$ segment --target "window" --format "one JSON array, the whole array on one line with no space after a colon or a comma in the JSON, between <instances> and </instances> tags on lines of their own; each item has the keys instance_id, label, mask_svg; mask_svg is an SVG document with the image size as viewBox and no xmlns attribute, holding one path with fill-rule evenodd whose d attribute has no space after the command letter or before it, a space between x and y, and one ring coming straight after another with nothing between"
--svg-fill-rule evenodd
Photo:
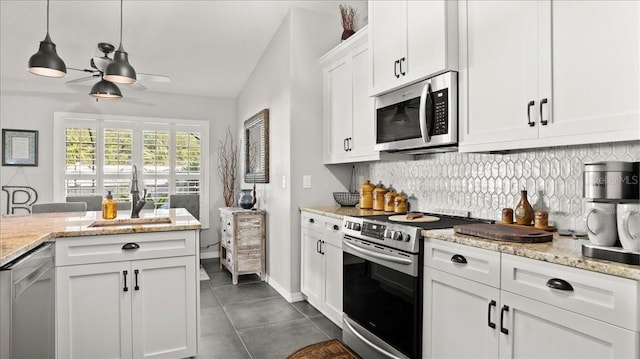
<instances>
[{"instance_id":1,"label":"window","mask_svg":"<svg viewBox=\"0 0 640 359\"><path fill-rule=\"evenodd\" d=\"M147 189L147 200L153 200L157 208L167 208L169 194L200 194L201 218L203 225L208 222L206 213L208 174L207 170L208 156L207 140L208 132L208 123L204 121L182 120L62 113L56 113L55 116L54 157L62 166L54 166L54 183L56 190L55 200L64 201L65 196L104 195L110 190L115 200L122 202L130 200L131 181L133 166L137 168L139 190Z\"/></svg>"}]
</instances>

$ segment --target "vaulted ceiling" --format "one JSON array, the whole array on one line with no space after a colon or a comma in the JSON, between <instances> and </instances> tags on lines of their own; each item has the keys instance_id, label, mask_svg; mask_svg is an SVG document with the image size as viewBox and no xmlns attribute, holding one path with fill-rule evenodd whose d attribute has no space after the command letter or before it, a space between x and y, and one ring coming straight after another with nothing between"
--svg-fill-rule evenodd
<instances>
[{"instance_id":1,"label":"vaulted ceiling","mask_svg":"<svg viewBox=\"0 0 640 359\"><path fill-rule=\"evenodd\" d=\"M338 1L283 1L240 1L173 1L125 0L123 7L123 47L128 52L131 65L139 72L168 75L171 79L171 83L143 82L149 91L234 99L237 96L281 22L292 6L335 15L336 45L342 32L338 4L348 4L358 9L356 28L363 26L367 20L366 0ZM67 67L88 68L91 56L102 56L97 47L98 42L109 42L118 48L120 33L120 0L90 0L80 1L50 0L50 35ZM55 81L64 82L86 76L80 72L69 70L66 77L61 79L42 78L26 72L28 58L35 53L46 32L46 0L0 0L0 78L23 79L31 81ZM88 81L82 84L65 86L84 86L88 89L95 81Z\"/></svg>"}]
</instances>

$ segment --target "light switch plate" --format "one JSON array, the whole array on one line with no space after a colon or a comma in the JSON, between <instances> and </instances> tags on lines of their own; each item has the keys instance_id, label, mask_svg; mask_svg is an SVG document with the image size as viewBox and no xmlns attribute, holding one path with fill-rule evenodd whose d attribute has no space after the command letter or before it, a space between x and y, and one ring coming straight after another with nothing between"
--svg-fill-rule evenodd
<instances>
[{"instance_id":1,"label":"light switch plate","mask_svg":"<svg viewBox=\"0 0 640 359\"><path fill-rule=\"evenodd\" d=\"M303 178L303 188L306 189L310 189L312 187L311 184L311 175L304 175Z\"/></svg>"}]
</instances>

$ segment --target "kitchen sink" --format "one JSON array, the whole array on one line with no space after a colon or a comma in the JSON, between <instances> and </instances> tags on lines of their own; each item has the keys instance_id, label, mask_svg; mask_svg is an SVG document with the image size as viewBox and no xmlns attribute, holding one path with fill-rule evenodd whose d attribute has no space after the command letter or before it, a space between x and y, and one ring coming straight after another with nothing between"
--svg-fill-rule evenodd
<instances>
[{"instance_id":1,"label":"kitchen sink","mask_svg":"<svg viewBox=\"0 0 640 359\"><path fill-rule=\"evenodd\" d=\"M149 217L147 218L127 218L108 220L98 220L90 224L88 227L98 227L121 226L138 225L142 225L163 224L172 223L171 217Z\"/></svg>"}]
</instances>

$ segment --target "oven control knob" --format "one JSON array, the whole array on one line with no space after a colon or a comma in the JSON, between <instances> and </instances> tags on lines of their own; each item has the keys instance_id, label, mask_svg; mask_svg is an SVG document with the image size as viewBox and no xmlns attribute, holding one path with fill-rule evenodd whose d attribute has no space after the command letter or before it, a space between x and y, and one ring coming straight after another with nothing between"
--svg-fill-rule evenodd
<instances>
[{"instance_id":1,"label":"oven control knob","mask_svg":"<svg viewBox=\"0 0 640 359\"><path fill-rule=\"evenodd\" d=\"M383 240L387 239L391 239L392 237L392 233L394 232L387 229L385 229L383 236Z\"/></svg>"},{"instance_id":2,"label":"oven control knob","mask_svg":"<svg viewBox=\"0 0 640 359\"><path fill-rule=\"evenodd\" d=\"M360 231L361 229L361 225L359 223L355 222L348 222L347 224L347 228L356 231Z\"/></svg>"},{"instance_id":3,"label":"oven control knob","mask_svg":"<svg viewBox=\"0 0 640 359\"><path fill-rule=\"evenodd\" d=\"M401 241L403 236L403 233L399 231L396 231L392 233L392 239L397 241Z\"/></svg>"},{"instance_id":4,"label":"oven control knob","mask_svg":"<svg viewBox=\"0 0 640 359\"><path fill-rule=\"evenodd\" d=\"M408 242L409 242L411 237L410 236L410 235L405 233L404 235L403 233L402 239L403 241Z\"/></svg>"}]
</instances>

